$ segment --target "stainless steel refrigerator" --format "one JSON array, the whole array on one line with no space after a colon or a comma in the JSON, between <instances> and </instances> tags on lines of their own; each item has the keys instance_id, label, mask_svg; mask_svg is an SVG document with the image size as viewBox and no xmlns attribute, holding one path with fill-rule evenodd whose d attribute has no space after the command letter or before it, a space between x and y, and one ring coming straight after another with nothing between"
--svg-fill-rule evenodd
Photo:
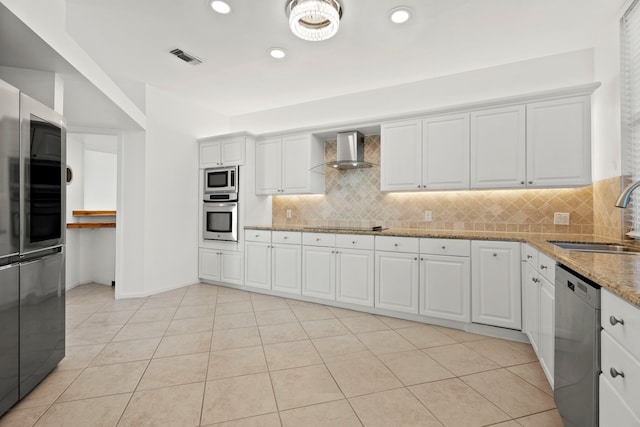
<instances>
[{"instance_id":1,"label":"stainless steel refrigerator","mask_svg":"<svg viewBox=\"0 0 640 427\"><path fill-rule=\"evenodd\" d=\"M0 81L0 326L0 415L25 396L50 373L64 356L65 336L65 306L64 259L66 141L66 124L63 117L4 82Z\"/></svg>"}]
</instances>

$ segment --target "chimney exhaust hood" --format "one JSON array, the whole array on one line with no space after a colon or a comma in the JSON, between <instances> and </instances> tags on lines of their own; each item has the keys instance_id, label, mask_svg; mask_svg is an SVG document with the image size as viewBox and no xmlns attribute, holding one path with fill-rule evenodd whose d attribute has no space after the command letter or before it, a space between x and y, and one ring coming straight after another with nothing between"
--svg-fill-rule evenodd
<instances>
[{"instance_id":1,"label":"chimney exhaust hood","mask_svg":"<svg viewBox=\"0 0 640 427\"><path fill-rule=\"evenodd\" d=\"M364 135L358 131L351 131L347 132L341 132L337 134L337 160L334 162L330 162L326 163L326 166L331 168L343 170L369 168L376 165L369 163L364 160Z\"/></svg>"}]
</instances>

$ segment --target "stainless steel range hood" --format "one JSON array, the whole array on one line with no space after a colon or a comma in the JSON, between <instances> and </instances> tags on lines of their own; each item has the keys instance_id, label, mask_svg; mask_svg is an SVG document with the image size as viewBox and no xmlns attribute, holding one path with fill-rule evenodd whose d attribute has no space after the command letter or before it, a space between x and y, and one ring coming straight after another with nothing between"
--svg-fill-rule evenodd
<instances>
[{"instance_id":1,"label":"stainless steel range hood","mask_svg":"<svg viewBox=\"0 0 640 427\"><path fill-rule=\"evenodd\" d=\"M377 165L366 162L364 158L364 135L358 131L351 131L347 132L341 132L337 134L337 161L326 163L326 166L329 167L341 170L368 168Z\"/></svg>"}]
</instances>

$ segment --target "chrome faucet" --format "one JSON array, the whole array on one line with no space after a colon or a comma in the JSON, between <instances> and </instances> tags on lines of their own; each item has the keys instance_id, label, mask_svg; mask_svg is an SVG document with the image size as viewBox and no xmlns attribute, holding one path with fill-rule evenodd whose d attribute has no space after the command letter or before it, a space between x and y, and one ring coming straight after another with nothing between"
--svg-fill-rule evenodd
<instances>
[{"instance_id":1,"label":"chrome faucet","mask_svg":"<svg viewBox=\"0 0 640 427\"><path fill-rule=\"evenodd\" d=\"M634 190L640 186L640 181L637 181L630 184L625 188L616 201L615 206L621 208L626 208L629 202L631 194Z\"/></svg>"}]
</instances>

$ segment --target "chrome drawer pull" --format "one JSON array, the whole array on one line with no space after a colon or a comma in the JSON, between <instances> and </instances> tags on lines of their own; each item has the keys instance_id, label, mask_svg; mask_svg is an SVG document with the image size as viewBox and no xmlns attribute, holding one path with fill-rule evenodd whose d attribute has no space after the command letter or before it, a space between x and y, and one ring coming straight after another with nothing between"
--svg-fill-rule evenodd
<instances>
[{"instance_id":1,"label":"chrome drawer pull","mask_svg":"<svg viewBox=\"0 0 640 427\"><path fill-rule=\"evenodd\" d=\"M541 263L540 268L541 270L549 268L545 265L542 265Z\"/></svg>"},{"instance_id":2,"label":"chrome drawer pull","mask_svg":"<svg viewBox=\"0 0 640 427\"><path fill-rule=\"evenodd\" d=\"M624 320L622 319L617 319L615 316L611 315L609 319L610 324L613 326L614 326L619 323L619 324L624 325Z\"/></svg>"},{"instance_id":3,"label":"chrome drawer pull","mask_svg":"<svg viewBox=\"0 0 640 427\"><path fill-rule=\"evenodd\" d=\"M531 255L527 255L527 259L531 259L534 257Z\"/></svg>"},{"instance_id":4,"label":"chrome drawer pull","mask_svg":"<svg viewBox=\"0 0 640 427\"><path fill-rule=\"evenodd\" d=\"M442 246L442 250L445 250L446 248L446 246Z\"/></svg>"},{"instance_id":5,"label":"chrome drawer pull","mask_svg":"<svg viewBox=\"0 0 640 427\"><path fill-rule=\"evenodd\" d=\"M617 371L614 367L610 368L610 374L612 378L615 378L619 376L623 378L625 377L624 372L622 371Z\"/></svg>"}]
</instances>

